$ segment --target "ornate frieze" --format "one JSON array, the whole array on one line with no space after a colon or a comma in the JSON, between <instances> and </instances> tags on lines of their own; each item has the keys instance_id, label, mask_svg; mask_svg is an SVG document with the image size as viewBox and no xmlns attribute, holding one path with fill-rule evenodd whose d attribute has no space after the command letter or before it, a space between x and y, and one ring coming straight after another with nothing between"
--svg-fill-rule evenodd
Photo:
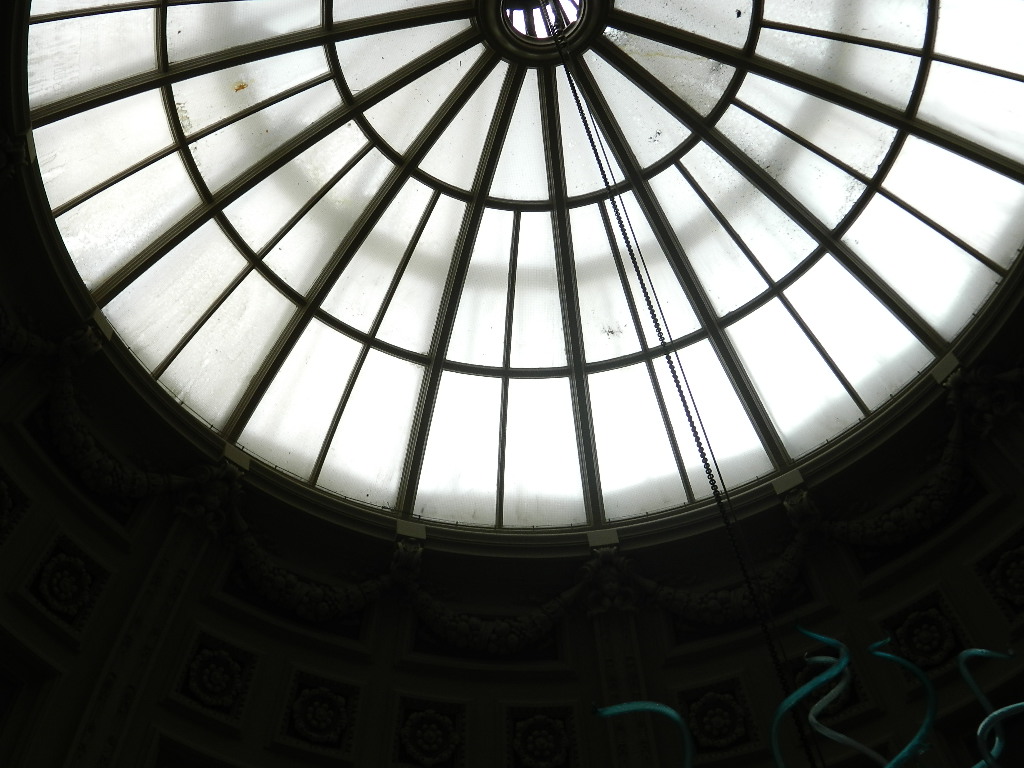
<instances>
[{"instance_id":1,"label":"ornate frieze","mask_svg":"<svg viewBox=\"0 0 1024 768\"><path fill-rule=\"evenodd\" d=\"M28 591L46 611L62 625L77 632L82 630L109 578L108 572L86 554L67 537L61 536L54 542L36 571Z\"/></svg>"},{"instance_id":2,"label":"ornate frieze","mask_svg":"<svg viewBox=\"0 0 1024 768\"><path fill-rule=\"evenodd\" d=\"M454 768L465 765L465 714L464 707L454 704L403 699L400 706L396 750L400 761L425 768Z\"/></svg>"},{"instance_id":3,"label":"ornate frieze","mask_svg":"<svg viewBox=\"0 0 1024 768\"><path fill-rule=\"evenodd\" d=\"M712 687L680 694L680 711L690 728L698 754L722 752L737 750L756 742L752 713L746 696L739 681L734 679Z\"/></svg>"},{"instance_id":4,"label":"ornate frieze","mask_svg":"<svg viewBox=\"0 0 1024 768\"><path fill-rule=\"evenodd\" d=\"M350 754L354 738L356 717L359 698L359 689L351 685L301 672L295 675L289 688L289 697L281 729L282 739L287 744L316 752L334 755L346 756Z\"/></svg>"},{"instance_id":5,"label":"ornate frieze","mask_svg":"<svg viewBox=\"0 0 1024 768\"><path fill-rule=\"evenodd\" d=\"M251 653L205 633L197 638L188 657L179 680L178 692L184 700L204 711L216 714L219 718L231 721L240 720L249 691L256 664L255 656Z\"/></svg>"},{"instance_id":6,"label":"ornate frieze","mask_svg":"<svg viewBox=\"0 0 1024 768\"><path fill-rule=\"evenodd\" d=\"M933 593L884 620L881 624L893 639L892 648L886 650L904 658L925 670L933 670L953 663L958 652L967 647L958 621L949 606L939 593Z\"/></svg>"}]
</instances>

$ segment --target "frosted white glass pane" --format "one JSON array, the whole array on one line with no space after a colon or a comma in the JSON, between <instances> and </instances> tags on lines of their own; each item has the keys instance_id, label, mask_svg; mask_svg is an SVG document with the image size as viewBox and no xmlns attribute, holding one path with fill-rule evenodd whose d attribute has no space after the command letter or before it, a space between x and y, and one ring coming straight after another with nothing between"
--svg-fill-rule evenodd
<instances>
[{"instance_id":1,"label":"frosted white glass pane","mask_svg":"<svg viewBox=\"0 0 1024 768\"><path fill-rule=\"evenodd\" d=\"M430 190L419 182L409 181L401 190L373 229L360 246L322 305L326 311L362 330L369 331L413 234L421 219L431 196Z\"/></svg>"},{"instance_id":2,"label":"frosted white glass pane","mask_svg":"<svg viewBox=\"0 0 1024 768\"><path fill-rule=\"evenodd\" d=\"M253 272L243 280L165 371L160 380L173 394L216 428L222 427L281 334L294 311L294 306L257 273Z\"/></svg>"},{"instance_id":3,"label":"frosted white glass pane","mask_svg":"<svg viewBox=\"0 0 1024 768\"><path fill-rule=\"evenodd\" d=\"M586 519L569 384L568 379L510 380L509 387L506 435L503 514L503 526L510 527L570 525L585 523Z\"/></svg>"},{"instance_id":4,"label":"frosted white glass pane","mask_svg":"<svg viewBox=\"0 0 1024 768\"><path fill-rule=\"evenodd\" d=\"M344 40L335 45L346 82L353 94L356 94L463 31L470 27L468 20L451 21L406 28Z\"/></svg>"},{"instance_id":5,"label":"frosted white glass pane","mask_svg":"<svg viewBox=\"0 0 1024 768\"><path fill-rule=\"evenodd\" d=\"M501 63L491 73L455 117L425 157L420 166L422 170L443 181L465 190L470 190L481 161L481 152L497 107L497 101L508 67L506 63Z\"/></svg>"},{"instance_id":6,"label":"frosted white glass pane","mask_svg":"<svg viewBox=\"0 0 1024 768\"><path fill-rule=\"evenodd\" d=\"M135 2L137 0L31 0L31 16L38 16L53 13L99 7L110 7L123 5Z\"/></svg>"},{"instance_id":7,"label":"frosted white glass pane","mask_svg":"<svg viewBox=\"0 0 1024 768\"><path fill-rule=\"evenodd\" d=\"M816 247L815 241L808 235L777 206L706 145L700 144L684 157L684 164L697 183L709 196L774 280L783 277Z\"/></svg>"},{"instance_id":8,"label":"frosted white glass pane","mask_svg":"<svg viewBox=\"0 0 1024 768\"><path fill-rule=\"evenodd\" d=\"M907 46L920 47L924 37L928 6L928 0L860 0L853 2L846 0L818 0L812 4L802 0L764 0L764 17L769 20L830 31L854 36L891 42ZM946 0L942 2L942 17L946 12Z\"/></svg>"},{"instance_id":9,"label":"frosted white glass pane","mask_svg":"<svg viewBox=\"0 0 1024 768\"><path fill-rule=\"evenodd\" d=\"M479 45L431 69L424 75L368 110L365 115L376 130L396 151L405 152L427 123L482 53L483 47Z\"/></svg>"},{"instance_id":10,"label":"frosted white glass pane","mask_svg":"<svg viewBox=\"0 0 1024 768\"><path fill-rule=\"evenodd\" d=\"M359 344L314 319L307 327L272 382L237 441L240 445L264 459L306 479L310 476L323 441L361 348Z\"/></svg>"},{"instance_id":11,"label":"frosted white glass pane","mask_svg":"<svg viewBox=\"0 0 1024 768\"><path fill-rule=\"evenodd\" d=\"M806 149L761 121L733 106L725 114L716 126L769 174L783 185L813 214L830 227L835 226L863 193L864 185L826 160Z\"/></svg>"},{"instance_id":12,"label":"frosted white glass pane","mask_svg":"<svg viewBox=\"0 0 1024 768\"><path fill-rule=\"evenodd\" d=\"M811 75L827 80L891 106L902 108L906 105L911 93L920 63L918 57L860 45L767 28L760 31L757 53Z\"/></svg>"},{"instance_id":13,"label":"frosted white glass pane","mask_svg":"<svg viewBox=\"0 0 1024 768\"><path fill-rule=\"evenodd\" d=\"M119 294L103 310L119 334L147 368L152 369L158 365L247 264L214 221L204 225L151 267Z\"/></svg>"},{"instance_id":14,"label":"frosted white glass pane","mask_svg":"<svg viewBox=\"0 0 1024 768\"><path fill-rule=\"evenodd\" d=\"M948 339L952 339L998 282L997 275L944 237L888 200L876 196L843 238L877 274L890 285L933 327Z\"/></svg>"},{"instance_id":15,"label":"frosted white glass pane","mask_svg":"<svg viewBox=\"0 0 1024 768\"><path fill-rule=\"evenodd\" d=\"M827 255L786 291L786 295L829 355L871 409L879 406L931 363L933 356L873 295L831 257Z\"/></svg>"},{"instance_id":16,"label":"frosted white glass pane","mask_svg":"<svg viewBox=\"0 0 1024 768\"><path fill-rule=\"evenodd\" d=\"M611 358L639 350L638 330L634 324L598 205L570 210L570 223L573 236L577 286L584 345L587 360L599 360ZM628 257L622 254L626 264L629 270Z\"/></svg>"},{"instance_id":17,"label":"frosted white glass pane","mask_svg":"<svg viewBox=\"0 0 1024 768\"><path fill-rule=\"evenodd\" d=\"M56 221L69 252L86 285L93 288L110 276L134 255L201 202L177 153L141 170L63 214Z\"/></svg>"},{"instance_id":18,"label":"frosted white glass pane","mask_svg":"<svg viewBox=\"0 0 1024 768\"><path fill-rule=\"evenodd\" d=\"M169 6L167 10L167 44L169 61L175 62L316 26L320 23L320 0L262 0L258 2L240 0L235 2L213 2Z\"/></svg>"},{"instance_id":19,"label":"frosted white glass pane","mask_svg":"<svg viewBox=\"0 0 1024 768\"><path fill-rule=\"evenodd\" d=\"M588 376L590 398L606 520L614 520L662 510L686 502L685 493L656 400L646 365L640 364Z\"/></svg>"},{"instance_id":20,"label":"frosted white glass pane","mask_svg":"<svg viewBox=\"0 0 1024 768\"><path fill-rule=\"evenodd\" d=\"M189 145L198 167L211 189L218 189L236 177L334 108L342 106L334 84L327 82L305 91L220 129Z\"/></svg>"},{"instance_id":21,"label":"frosted white glass pane","mask_svg":"<svg viewBox=\"0 0 1024 768\"><path fill-rule=\"evenodd\" d=\"M672 226L688 261L693 267L716 311L721 315L739 306L766 289L767 285L731 237L675 167L672 166L651 180L651 186Z\"/></svg>"},{"instance_id":22,"label":"frosted white glass pane","mask_svg":"<svg viewBox=\"0 0 1024 768\"><path fill-rule=\"evenodd\" d=\"M315 47L265 59L261 59L186 80L172 85L177 115L186 135L199 130L288 89L327 73L327 62L322 48Z\"/></svg>"},{"instance_id":23,"label":"frosted white glass pane","mask_svg":"<svg viewBox=\"0 0 1024 768\"><path fill-rule=\"evenodd\" d=\"M51 207L55 208L148 156L170 145L172 141L159 91L151 91L114 102L35 129L33 136L42 178Z\"/></svg>"},{"instance_id":24,"label":"frosted white glass pane","mask_svg":"<svg viewBox=\"0 0 1024 768\"><path fill-rule=\"evenodd\" d=\"M442 376L434 410L419 483L414 514L432 519L476 525L494 525L496 512L496 484L498 464L501 380L446 372Z\"/></svg>"},{"instance_id":25,"label":"frosted white glass pane","mask_svg":"<svg viewBox=\"0 0 1024 768\"><path fill-rule=\"evenodd\" d=\"M394 167L379 151L373 150L343 177L292 229L270 252L265 263L294 288L303 293L307 292L341 244L364 209Z\"/></svg>"},{"instance_id":26,"label":"frosted white glass pane","mask_svg":"<svg viewBox=\"0 0 1024 768\"><path fill-rule=\"evenodd\" d=\"M558 106L560 118L561 144L567 192L572 197L604 188L604 182L582 123L563 68L559 66L557 73ZM602 160L609 182L623 179L624 175L618 165L613 153L608 149L606 158L602 153ZM601 141L607 149L609 143L599 125L587 116L593 138L600 150Z\"/></svg>"},{"instance_id":27,"label":"frosted white glass pane","mask_svg":"<svg viewBox=\"0 0 1024 768\"><path fill-rule=\"evenodd\" d=\"M1024 5L1017 0L942 0L936 44L936 52L991 66L1024 74L1024 49L1021 45L1020 32L1024 27Z\"/></svg>"},{"instance_id":28,"label":"frosted white glass pane","mask_svg":"<svg viewBox=\"0 0 1024 768\"><path fill-rule=\"evenodd\" d=\"M972 162L914 137L909 137L885 181L885 187L1001 265L1008 266L1013 262L1024 236L1024 186Z\"/></svg>"},{"instance_id":29,"label":"frosted white glass pane","mask_svg":"<svg viewBox=\"0 0 1024 768\"><path fill-rule=\"evenodd\" d=\"M458 0L375 0L372 4L362 0L334 0L334 21L340 21L364 17L432 5L443 5L453 3Z\"/></svg>"},{"instance_id":30,"label":"frosted white glass pane","mask_svg":"<svg viewBox=\"0 0 1024 768\"><path fill-rule=\"evenodd\" d=\"M156 13L150 9L109 13L30 25L28 36L28 91L30 107L36 108L136 74L153 70L157 63L154 25Z\"/></svg>"},{"instance_id":31,"label":"frosted white glass pane","mask_svg":"<svg viewBox=\"0 0 1024 768\"><path fill-rule=\"evenodd\" d=\"M692 133L670 113L643 92L628 79L591 51L584 56L598 87L606 100L614 118L626 138L635 157L643 167L653 164L678 147Z\"/></svg>"},{"instance_id":32,"label":"frosted white glass pane","mask_svg":"<svg viewBox=\"0 0 1024 768\"><path fill-rule=\"evenodd\" d=\"M1024 160L1024 83L986 74L940 62L933 62L929 71L927 86L919 111L919 116L956 134L973 140L1019 161Z\"/></svg>"},{"instance_id":33,"label":"frosted white glass pane","mask_svg":"<svg viewBox=\"0 0 1024 768\"><path fill-rule=\"evenodd\" d=\"M526 74L501 153L490 190L492 196L510 199L542 200L548 198L548 190L537 76L533 70L529 70Z\"/></svg>"},{"instance_id":34,"label":"frosted white glass pane","mask_svg":"<svg viewBox=\"0 0 1024 768\"><path fill-rule=\"evenodd\" d=\"M406 451L422 377L421 367L376 351L370 351L360 372L349 401L342 416L318 480L318 484L349 498L371 505L391 510L395 507Z\"/></svg>"},{"instance_id":35,"label":"frosted white glass pane","mask_svg":"<svg viewBox=\"0 0 1024 768\"><path fill-rule=\"evenodd\" d=\"M756 75L748 74L738 94L739 99L802 136L839 160L867 175L873 175L887 152L896 134L896 129L855 112Z\"/></svg>"},{"instance_id":36,"label":"frosted white glass pane","mask_svg":"<svg viewBox=\"0 0 1024 768\"><path fill-rule=\"evenodd\" d=\"M378 334L380 338L413 351L427 352L431 341L438 309L445 287L456 241L465 211L466 204L443 195L435 207L420 238L388 309Z\"/></svg>"},{"instance_id":37,"label":"frosted white glass pane","mask_svg":"<svg viewBox=\"0 0 1024 768\"><path fill-rule=\"evenodd\" d=\"M519 240L517 271L511 342L511 366L516 367L542 367L564 365L566 361L561 316L561 305L558 287L550 213L524 213L521 218Z\"/></svg>"},{"instance_id":38,"label":"frosted white glass pane","mask_svg":"<svg viewBox=\"0 0 1024 768\"><path fill-rule=\"evenodd\" d=\"M713 451L728 489L771 471L772 464L710 342L702 341L680 350L676 372L681 378L685 376L709 440L701 437L705 449ZM710 486L667 362L663 356L655 361L657 377L671 421L693 494L697 498L711 496ZM696 416L691 403L691 415Z\"/></svg>"},{"instance_id":39,"label":"frosted white glass pane","mask_svg":"<svg viewBox=\"0 0 1024 768\"><path fill-rule=\"evenodd\" d=\"M707 115L719 101L732 78L735 69L719 62L642 37L610 27L603 34L618 47L636 61L693 108L702 115Z\"/></svg>"},{"instance_id":40,"label":"frosted white glass pane","mask_svg":"<svg viewBox=\"0 0 1024 768\"><path fill-rule=\"evenodd\" d=\"M667 2L663 0L616 0L616 10L624 11L642 16L738 47L743 46L748 34L751 16L751 0L739 0L733 3L711 2L704 0L683 0L679 2Z\"/></svg>"},{"instance_id":41,"label":"frosted white glass pane","mask_svg":"<svg viewBox=\"0 0 1024 768\"><path fill-rule=\"evenodd\" d=\"M648 221L643 214L632 193L622 195L620 209L624 218L628 216L636 236L637 256L645 280L658 296L664 316L662 326L668 340L678 338L698 329L700 325L696 316L672 266L669 262ZM619 236L618 247L624 252L627 278L645 331L648 345L654 347L660 343L634 270ZM614 222L614 212L609 210L609 215Z\"/></svg>"},{"instance_id":42,"label":"frosted white glass pane","mask_svg":"<svg viewBox=\"0 0 1024 768\"><path fill-rule=\"evenodd\" d=\"M503 362L509 268L513 217L511 212L487 209L482 218L447 352L447 359L485 365L501 366Z\"/></svg>"},{"instance_id":43,"label":"frosted white glass pane","mask_svg":"<svg viewBox=\"0 0 1024 768\"><path fill-rule=\"evenodd\" d=\"M365 145L365 137L353 121L341 127L272 174L226 208L225 212L232 224L254 250L259 251L306 202Z\"/></svg>"},{"instance_id":44,"label":"frosted white glass pane","mask_svg":"<svg viewBox=\"0 0 1024 768\"><path fill-rule=\"evenodd\" d=\"M755 387L791 456L799 456L816 447L859 420L861 412L792 318L776 299L728 328L728 334L753 382Z\"/></svg>"}]
</instances>

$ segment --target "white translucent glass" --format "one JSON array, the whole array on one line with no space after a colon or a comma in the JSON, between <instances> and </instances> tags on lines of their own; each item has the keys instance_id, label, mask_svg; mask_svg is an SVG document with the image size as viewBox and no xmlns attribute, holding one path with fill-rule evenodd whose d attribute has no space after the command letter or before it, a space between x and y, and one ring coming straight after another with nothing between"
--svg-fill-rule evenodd
<instances>
[{"instance_id":1,"label":"white translucent glass","mask_svg":"<svg viewBox=\"0 0 1024 768\"><path fill-rule=\"evenodd\" d=\"M616 0L615 9L645 17L740 48L747 39L751 16L751 0L741 0L731 3L702 0L683 0L679 2L667 2L663 0Z\"/></svg>"},{"instance_id":2,"label":"white translucent glass","mask_svg":"<svg viewBox=\"0 0 1024 768\"><path fill-rule=\"evenodd\" d=\"M500 63L490 74L458 113L433 146L420 164L422 170L443 181L468 191L472 187L477 172L481 164L481 153L495 113L497 102L508 68L508 64Z\"/></svg>"},{"instance_id":3,"label":"white translucent glass","mask_svg":"<svg viewBox=\"0 0 1024 768\"><path fill-rule=\"evenodd\" d=\"M1024 74L1024 49L1021 45L1020 32L1024 27L1024 5L1018 0L942 0L936 44L936 51L943 54L1019 73Z\"/></svg>"},{"instance_id":4,"label":"white translucent glass","mask_svg":"<svg viewBox=\"0 0 1024 768\"><path fill-rule=\"evenodd\" d=\"M190 180L179 155L175 153L139 171L60 216L56 221L68 251L85 284L92 289L109 277L139 251L201 202Z\"/></svg>"},{"instance_id":5,"label":"white translucent glass","mask_svg":"<svg viewBox=\"0 0 1024 768\"><path fill-rule=\"evenodd\" d=\"M713 453L727 488L738 485L771 471L772 464L710 342L702 341L680 350L676 364L676 372L686 397L691 398L690 410L699 431L701 421L711 440L701 434L701 441L709 457ZM711 495L709 482L692 436L692 432L667 362L662 356L655 361L655 370L692 491L696 499Z\"/></svg>"},{"instance_id":6,"label":"white translucent glass","mask_svg":"<svg viewBox=\"0 0 1024 768\"><path fill-rule=\"evenodd\" d=\"M584 58L618 125L637 160L643 166L651 165L675 150L683 141L691 135L691 131L680 123L675 117L636 86L631 81L592 52L587 52Z\"/></svg>"},{"instance_id":7,"label":"white translucent glass","mask_svg":"<svg viewBox=\"0 0 1024 768\"><path fill-rule=\"evenodd\" d=\"M196 57L296 31L317 26L320 22L321 3L317 0L262 0L255 2L236 0L232 2L211 2L168 6L167 11L167 45L169 61L174 62Z\"/></svg>"},{"instance_id":8,"label":"white translucent glass","mask_svg":"<svg viewBox=\"0 0 1024 768\"><path fill-rule=\"evenodd\" d=\"M380 14L432 5L443 5L457 2L457 0L374 0L373 4L363 0L334 0L334 18L336 22Z\"/></svg>"},{"instance_id":9,"label":"white translucent glass","mask_svg":"<svg viewBox=\"0 0 1024 768\"><path fill-rule=\"evenodd\" d=\"M830 228L838 224L864 191L864 185L828 161L803 147L753 116L735 107L730 107L717 125L723 134L790 192L813 214Z\"/></svg>"},{"instance_id":10,"label":"white translucent glass","mask_svg":"<svg viewBox=\"0 0 1024 768\"><path fill-rule=\"evenodd\" d=\"M349 122L336 130L262 181L224 210L233 225L255 251L259 251L306 202L366 144L365 137L354 122Z\"/></svg>"},{"instance_id":11,"label":"white translucent glass","mask_svg":"<svg viewBox=\"0 0 1024 768\"><path fill-rule=\"evenodd\" d=\"M913 87L920 63L918 57L851 43L766 28L760 31L757 53L791 67L799 71L831 82L891 106L902 108L906 106Z\"/></svg>"},{"instance_id":12,"label":"white translucent glass","mask_svg":"<svg viewBox=\"0 0 1024 768\"><path fill-rule=\"evenodd\" d=\"M576 269L576 283L586 359L591 361L607 359L637 351L640 347L637 329L634 325L600 211L596 204L570 210L570 221L574 242L573 252ZM620 245L620 258L626 258Z\"/></svg>"},{"instance_id":13,"label":"white translucent glass","mask_svg":"<svg viewBox=\"0 0 1024 768\"><path fill-rule=\"evenodd\" d=\"M124 341L147 368L154 370L247 264L216 223L211 220L158 261L107 304L103 311Z\"/></svg>"},{"instance_id":14,"label":"white translucent glass","mask_svg":"<svg viewBox=\"0 0 1024 768\"><path fill-rule=\"evenodd\" d=\"M764 17L769 20L830 31L865 38L886 41L906 46L920 47L924 38L928 7L928 0L860 0L853 2L846 0L818 0L812 4L802 0L764 0ZM942 0L942 16L946 11L947 0Z\"/></svg>"},{"instance_id":15,"label":"white translucent glass","mask_svg":"<svg viewBox=\"0 0 1024 768\"><path fill-rule=\"evenodd\" d=\"M883 305L830 255L826 255L786 291L786 295L822 346L870 408L875 408L893 395L933 361L933 357L926 347Z\"/></svg>"},{"instance_id":16,"label":"white translucent glass","mask_svg":"<svg viewBox=\"0 0 1024 768\"><path fill-rule=\"evenodd\" d=\"M564 67L558 67L557 74L558 108L561 137L562 160L565 170L565 181L569 196L576 196L604 188L604 182L566 77ZM602 142L606 150L601 157L605 173L610 183L623 180L624 176L610 147L602 129L588 114L587 118L593 138L600 154Z\"/></svg>"},{"instance_id":17,"label":"white translucent glass","mask_svg":"<svg viewBox=\"0 0 1024 768\"><path fill-rule=\"evenodd\" d=\"M148 156L171 145L172 139L159 91L150 91L108 104L35 129L33 135L38 163L51 207L55 208ZM111 141L110 136L118 136L117 141Z\"/></svg>"},{"instance_id":18,"label":"white translucent glass","mask_svg":"<svg viewBox=\"0 0 1024 768\"><path fill-rule=\"evenodd\" d=\"M313 47L307 49L249 62L175 83L173 89L176 112L185 135L193 133L290 88L311 80L327 72L327 62L322 47Z\"/></svg>"},{"instance_id":19,"label":"white translucent glass","mask_svg":"<svg viewBox=\"0 0 1024 768\"><path fill-rule=\"evenodd\" d=\"M858 421L862 413L792 318L778 300L773 300L726 330L787 449L792 456L799 456L818 446Z\"/></svg>"},{"instance_id":20,"label":"white translucent glass","mask_svg":"<svg viewBox=\"0 0 1024 768\"><path fill-rule=\"evenodd\" d=\"M359 329L369 331L379 311L381 304L431 196L430 190L419 182L411 181L406 183L361 245L322 304L323 309Z\"/></svg>"},{"instance_id":21,"label":"white translucent glass","mask_svg":"<svg viewBox=\"0 0 1024 768\"><path fill-rule=\"evenodd\" d=\"M99 7L110 7L124 5L136 2L138 0L31 0L31 15L34 16Z\"/></svg>"},{"instance_id":22,"label":"white translucent glass","mask_svg":"<svg viewBox=\"0 0 1024 768\"><path fill-rule=\"evenodd\" d=\"M395 507L410 433L422 378L422 367L376 351L370 351L357 379L318 479L318 484L342 495L369 505L391 509Z\"/></svg>"},{"instance_id":23,"label":"white translucent glass","mask_svg":"<svg viewBox=\"0 0 1024 768\"><path fill-rule=\"evenodd\" d=\"M717 154L704 144L700 144L684 157L684 165L700 187L713 201L771 277L778 279L785 275L816 247L816 242L785 214L781 209Z\"/></svg>"},{"instance_id":24,"label":"white translucent glass","mask_svg":"<svg viewBox=\"0 0 1024 768\"><path fill-rule=\"evenodd\" d=\"M157 62L155 39L155 10L139 10L108 13L30 25L28 33L28 93L30 107L36 108L127 77L155 69Z\"/></svg>"},{"instance_id":25,"label":"white translucent glass","mask_svg":"<svg viewBox=\"0 0 1024 768\"><path fill-rule=\"evenodd\" d=\"M896 134L896 129L865 116L800 91L748 73L738 94L739 100L762 112L848 165L867 175L873 175L887 152Z\"/></svg>"},{"instance_id":26,"label":"white translucent glass","mask_svg":"<svg viewBox=\"0 0 1024 768\"><path fill-rule=\"evenodd\" d=\"M1008 266L1013 262L1024 238L1024 186L973 162L914 137L910 137L885 181L885 187L1001 265Z\"/></svg>"},{"instance_id":27,"label":"white translucent glass","mask_svg":"<svg viewBox=\"0 0 1024 768\"><path fill-rule=\"evenodd\" d=\"M885 198L876 195L843 238L862 259L935 329L951 340L970 318L999 281L997 275L947 239Z\"/></svg>"},{"instance_id":28,"label":"white translucent glass","mask_svg":"<svg viewBox=\"0 0 1024 768\"><path fill-rule=\"evenodd\" d=\"M352 93L356 94L377 82L451 38L469 28L469 20L457 20L403 28L372 35L361 36L341 41L335 45L346 82Z\"/></svg>"},{"instance_id":29,"label":"white translucent glass","mask_svg":"<svg viewBox=\"0 0 1024 768\"><path fill-rule=\"evenodd\" d=\"M500 410L502 384L501 379L443 372L431 423L416 498L414 515L450 522L494 526L496 513L496 484L498 473Z\"/></svg>"},{"instance_id":30,"label":"white translucent glass","mask_svg":"<svg viewBox=\"0 0 1024 768\"><path fill-rule=\"evenodd\" d=\"M663 312L662 326L667 339L678 338L698 329L700 324L683 289L678 276L631 192L622 196L620 209L624 222L628 219L636 236L636 256L644 279L657 295L661 306L660 316ZM659 341L632 264L621 240L621 236L613 212L609 206L609 214L616 235L618 247L622 250L625 261L625 269L635 304L639 312L649 346L657 346Z\"/></svg>"},{"instance_id":31,"label":"white translucent glass","mask_svg":"<svg viewBox=\"0 0 1024 768\"><path fill-rule=\"evenodd\" d=\"M447 359L485 365L499 366L503 363L509 270L513 217L511 212L487 209L483 215L463 289L455 322L446 354Z\"/></svg>"},{"instance_id":32,"label":"white translucent glass","mask_svg":"<svg viewBox=\"0 0 1024 768\"><path fill-rule=\"evenodd\" d=\"M490 190L492 196L511 199L542 200L549 197L537 77L535 70L529 70L526 74L501 152Z\"/></svg>"},{"instance_id":33,"label":"white translucent glass","mask_svg":"<svg viewBox=\"0 0 1024 768\"><path fill-rule=\"evenodd\" d=\"M552 526L586 523L581 476L569 383L566 378L553 379L524 380L512 379L509 383L504 475L503 525L507 527Z\"/></svg>"},{"instance_id":34,"label":"white translucent glass","mask_svg":"<svg viewBox=\"0 0 1024 768\"><path fill-rule=\"evenodd\" d=\"M706 115L716 106L732 79L735 69L718 62L650 39L627 33L609 26L603 34L701 115Z\"/></svg>"},{"instance_id":35,"label":"white translucent glass","mask_svg":"<svg viewBox=\"0 0 1024 768\"><path fill-rule=\"evenodd\" d=\"M178 355L159 379L173 394L216 428L223 427L235 406L277 341L296 308L261 276L254 272L247 276Z\"/></svg>"},{"instance_id":36,"label":"white translucent glass","mask_svg":"<svg viewBox=\"0 0 1024 768\"><path fill-rule=\"evenodd\" d=\"M387 341L415 352L427 352L431 342L438 310L444 291L456 241L465 213L465 203L443 195L435 207L419 240L383 320L378 336Z\"/></svg>"},{"instance_id":37,"label":"white translucent glass","mask_svg":"<svg viewBox=\"0 0 1024 768\"><path fill-rule=\"evenodd\" d=\"M367 205L393 168L392 164L377 150L373 150L343 177L288 233L269 253L265 260L266 264L298 291L306 293L333 256Z\"/></svg>"},{"instance_id":38,"label":"white translucent glass","mask_svg":"<svg viewBox=\"0 0 1024 768\"><path fill-rule=\"evenodd\" d=\"M551 214L544 212L522 214L520 226L516 284L511 341L511 366L516 367L542 367L566 365L565 346L551 220Z\"/></svg>"},{"instance_id":39,"label":"white translucent glass","mask_svg":"<svg viewBox=\"0 0 1024 768\"><path fill-rule=\"evenodd\" d=\"M723 314L741 305L766 289L767 285L731 237L675 167L671 166L652 180L651 184L689 262L693 267L708 297L719 314Z\"/></svg>"},{"instance_id":40,"label":"white translucent glass","mask_svg":"<svg viewBox=\"0 0 1024 768\"><path fill-rule=\"evenodd\" d=\"M484 48L479 45L431 69L424 75L366 111L365 115L376 130L396 151L405 152L477 59Z\"/></svg>"},{"instance_id":41,"label":"white translucent glass","mask_svg":"<svg viewBox=\"0 0 1024 768\"><path fill-rule=\"evenodd\" d=\"M224 127L189 145L198 167L211 189L218 189L236 177L333 109L342 105L333 82L326 82Z\"/></svg>"},{"instance_id":42,"label":"white translucent glass","mask_svg":"<svg viewBox=\"0 0 1024 768\"><path fill-rule=\"evenodd\" d=\"M666 427L658 407L647 366L640 364L588 376L588 382L601 485L606 520L615 520L665 509L686 503L685 492L666 432Z\"/></svg>"},{"instance_id":43,"label":"white translucent glass","mask_svg":"<svg viewBox=\"0 0 1024 768\"><path fill-rule=\"evenodd\" d=\"M918 114L926 120L997 151L1020 162L1024 160L1024 83L934 61L930 67L926 90Z\"/></svg>"},{"instance_id":44,"label":"white translucent glass","mask_svg":"<svg viewBox=\"0 0 1024 768\"><path fill-rule=\"evenodd\" d=\"M314 319L304 331L270 385L237 441L240 445L264 459L306 479L310 476L324 439L361 348L357 343Z\"/></svg>"}]
</instances>

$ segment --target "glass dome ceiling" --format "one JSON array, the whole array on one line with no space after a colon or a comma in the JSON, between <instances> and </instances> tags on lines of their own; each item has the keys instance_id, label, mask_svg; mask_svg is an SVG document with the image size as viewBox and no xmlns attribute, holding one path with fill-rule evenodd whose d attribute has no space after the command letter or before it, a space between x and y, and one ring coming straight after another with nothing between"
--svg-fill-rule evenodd
<instances>
[{"instance_id":1,"label":"glass dome ceiling","mask_svg":"<svg viewBox=\"0 0 1024 768\"><path fill-rule=\"evenodd\" d=\"M28 89L39 167L57 225L82 281L123 342L170 393L226 439L315 488L391 514L496 527L599 525L685 507L710 493L616 217L616 206L629 223L666 325L724 476L731 487L783 470L872 414L943 355L1010 269L1024 237L1024 6L1019 0L677 0L247 0L227 2L35 0L30 8ZM610 189L603 182L583 120L603 153Z\"/></svg>"}]
</instances>

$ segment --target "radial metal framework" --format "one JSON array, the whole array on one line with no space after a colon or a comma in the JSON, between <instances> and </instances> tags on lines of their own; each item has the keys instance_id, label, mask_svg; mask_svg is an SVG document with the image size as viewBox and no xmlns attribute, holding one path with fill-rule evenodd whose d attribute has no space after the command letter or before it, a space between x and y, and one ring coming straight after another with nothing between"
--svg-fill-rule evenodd
<instances>
[{"instance_id":1,"label":"radial metal framework","mask_svg":"<svg viewBox=\"0 0 1024 768\"><path fill-rule=\"evenodd\" d=\"M79 0L34 0L29 31L29 99L41 170L55 219L89 294L154 378L222 435L310 486L388 514L494 527L603 526L642 515L675 513L708 494L617 232L606 190L596 179L554 44L509 28L498 0L436 2L137 2L91 7ZM575 78L670 321L670 349L679 352L727 482L734 486L785 470L875 412L945 353L1014 265L1024 233L1024 57L967 29L969 3L916 0L818 3L812 14L792 0L721 3L587 0L566 47ZM92 130L105 144L92 155L82 149ZM129 51L119 64L103 64L119 46ZM987 1L996 11L1020 14L1010 3Z\"/></svg>"}]
</instances>

